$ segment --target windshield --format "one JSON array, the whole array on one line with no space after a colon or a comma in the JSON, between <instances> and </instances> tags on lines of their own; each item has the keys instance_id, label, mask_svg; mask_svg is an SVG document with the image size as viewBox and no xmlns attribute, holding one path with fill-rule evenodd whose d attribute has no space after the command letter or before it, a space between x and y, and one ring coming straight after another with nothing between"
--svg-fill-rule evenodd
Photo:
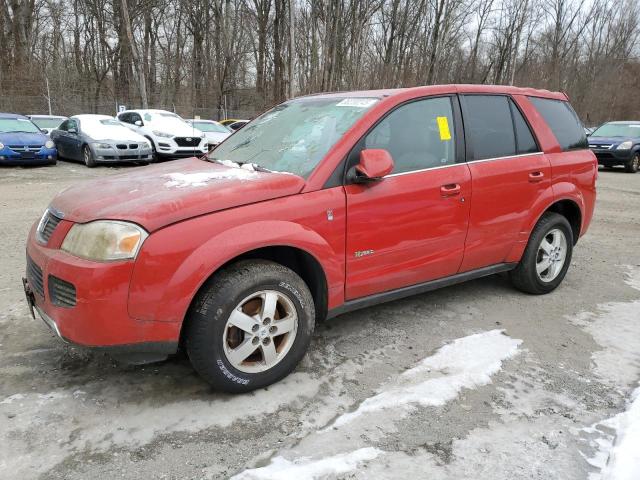
<instances>
[{"instance_id":1,"label":"windshield","mask_svg":"<svg viewBox=\"0 0 640 480\"><path fill-rule=\"evenodd\" d=\"M262 115L237 132L210 153L209 159L216 161L230 161L238 163L252 163L273 171L290 172L305 178L310 174L328 151L354 123L358 119L377 102L378 98L337 98L307 97L281 104Z\"/></svg>"},{"instance_id":2,"label":"windshield","mask_svg":"<svg viewBox=\"0 0 640 480\"><path fill-rule=\"evenodd\" d=\"M640 124L626 124L608 123L603 125L594 131L590 136L597 137L640 137Z\"/></svg>"},{"instance_id":3,"label":"windshield","mask_svg":"<svg viewBox=\"0 0 640 480\"><path fill-rule=\"evenodd\" d=\"M155 126L164 128L168 129L175 128L181 128L188 125L181 117L175 114L168 112L154 113L144 112L143 117L145 123L150 123Z\"/></svg>"},{"instance_id":4,"label":"windshield","mask_svg":"<svg viewBox=\"0 0 640 480\"><path fill-rule=\"evenodd\" d=\"M31 121L27 119L13 118L0 118L0 133L41 133L38 127L35 126Z\"/></svg>"},{"instance_id":5,"label":"windshield","mask_svg":"<svg viewBox=\"0 0 640 480\"><path fill-rule=\"evenodd\" d=\"M59 118L32 118L31 121L40 128L47 128L54 129L58 127L66 119L61 117Z\"/></svg>"},{"instance_id":6,"label":"windshield","mask_svg":"<svg viewBox=\"0 0 640 480\"><path fill-rule=\"evenodd\" d=\"M102 119L98 121L100 124L110 126L114 126L123 127L122 123L114 119Z\"/></svg>"},{"instance_id":7,"label":"windshield","mask_svg":"<svg viewBox=\"0 0 640 480\"><path fill-rule=\"evenodd\" d=\"M205 132L224 133L230 133L230 130L222 125L216 123L208 122L201 122L195 121L191 122L193 126L201 131Z\"/></svg>"}]
</instances>

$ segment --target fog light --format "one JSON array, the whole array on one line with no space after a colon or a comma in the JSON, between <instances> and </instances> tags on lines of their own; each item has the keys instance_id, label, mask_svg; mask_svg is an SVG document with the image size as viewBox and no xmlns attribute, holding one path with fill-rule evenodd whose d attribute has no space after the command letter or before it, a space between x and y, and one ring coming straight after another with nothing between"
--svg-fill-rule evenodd
<instances>
[{"instance_id":1,"label":"fog light","mask_svg":"<svg viewBox=\"0 0 640 480\"><path fill-rule=\"evenodd\" d=\"M52 161L53 157L52 155L48 155L48 157L47 157L50 161L51 159Z\"/></svg>"},{"instance_id":2,"label":"fog light","mask_svg":"<svg viewBox=\"0 0 640 480\"><path fill-rule=\"evenodd\" d=\"M5 160L6 159L5 156L0 156L0 160Z\"/></svg>"}]
</instances>

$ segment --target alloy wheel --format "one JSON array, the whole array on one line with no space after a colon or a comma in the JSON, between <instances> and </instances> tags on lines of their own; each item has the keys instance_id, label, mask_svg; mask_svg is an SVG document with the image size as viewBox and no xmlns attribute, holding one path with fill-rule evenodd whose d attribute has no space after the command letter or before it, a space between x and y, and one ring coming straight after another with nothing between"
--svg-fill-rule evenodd
<instances>
[{"instance_id":1,"label":"alloy wheel","mask_svg":"<svg viewBox=\"0 0 640 480\"><path fill-rule=\"evenodd\" d=\"M257 373L265 371L275 366L286 356L295 340L298 327L298 318L296 309L293 302L286 294L275 290L266 290L253 293L241 301L232 311L226 323L223 338L223 347L226 358L235 369L247 373Z\"/></svg>"},{"instance_id":2,"label":"alloy wheel","mask_svg":"<svg viewBox=\"0 0 640 480\"><path fill-rule=\"evenodd\" d=\"M567 252L567 239L563 231L559 229L553 229L548 232L543 239L538 248L536 260L536 272L540 280L544 282L552 282L560 273L565 263Z\"/></svg>"}]
</instances>

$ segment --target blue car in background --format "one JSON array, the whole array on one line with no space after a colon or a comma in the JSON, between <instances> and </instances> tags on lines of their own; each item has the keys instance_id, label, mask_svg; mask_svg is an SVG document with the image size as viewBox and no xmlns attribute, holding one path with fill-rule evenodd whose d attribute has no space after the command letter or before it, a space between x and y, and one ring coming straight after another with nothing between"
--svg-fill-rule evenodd
<instances>
[{"instance_id":1,"label":"blue car in background","mask_svg":"<svg viewBox=\"0 0 640 480\"><path fill-rule=\"evenodd\" d=\"M603 124L590 134L588 138L589 147L597 157L599 165L609 168L616 166L624 166L626 172L631 173L636 173L640 168L640 121L614 121Z\"/></svg>"},{"instance_id":2,"label":"blue car in background","mask_svg":"<svg viewBox=\"0 0 640 480\"><path fill-rule=\"evenodd\" d=\"M29 166L53 164L57 163L57 153L53 141L25 116L7 113L0 113L0 165L14 165Z\"/></svg>"}]
</instances>

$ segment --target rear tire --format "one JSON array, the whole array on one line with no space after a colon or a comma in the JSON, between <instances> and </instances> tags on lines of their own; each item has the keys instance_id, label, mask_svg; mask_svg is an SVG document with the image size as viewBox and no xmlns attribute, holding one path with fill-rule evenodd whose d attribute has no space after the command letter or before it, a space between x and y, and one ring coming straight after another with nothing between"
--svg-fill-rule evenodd
<instances>
[{"instance_id":1,"label":"rear tire","mask_svg":"<svg viewBox=\"0 0 640 480\"><path fill-rule=\"evenodd\" d=\"M640 155L639 153L635 153L631 159L630 160L630 161L625 164L625 172L630 173L636 173L640 167Z\"/></svg>"},{"instance_id":2,"label":"rear tire","mask_svg":"<svg viewBox=\"0 0 640 480\"><path fill-rule=\"evenodd\" d=\"M189 312L184 337L187 354L195 370L215 389L232 393L243 393L273 384L288 375L297 365L306 353L311 340L315 322L315 308L311 294L305 282L293 271L279 264L263 260L245 260L232 265L217 273L206 283L198 294Z\"/></svg>"},{"instance_id":3,"label":"rear tire","mask_svg":"<svg viewBox=\"0 0 640 480\"><path fill-rule=\"evenodd\" d=\"M574 240L572 228L565 217L557 213L547 212L541 218L533 229L526 248L521 260L516 268L510 272L510 278L515 287L522 291L532 294L546 294L554 290L563 280L570 265Z\"/></svg>"},{"instance_id":4,"label":"rear tire","mask_svg":"<svg viewBox=\"0 0 640 480\"><path fill-rule=\"evenodd\" d=\"M83 148L83 158L84 162L87 167L92 168L96 166L96 163L92 152L89 146L85 145Z\"/></svg>"}]
</instances>

